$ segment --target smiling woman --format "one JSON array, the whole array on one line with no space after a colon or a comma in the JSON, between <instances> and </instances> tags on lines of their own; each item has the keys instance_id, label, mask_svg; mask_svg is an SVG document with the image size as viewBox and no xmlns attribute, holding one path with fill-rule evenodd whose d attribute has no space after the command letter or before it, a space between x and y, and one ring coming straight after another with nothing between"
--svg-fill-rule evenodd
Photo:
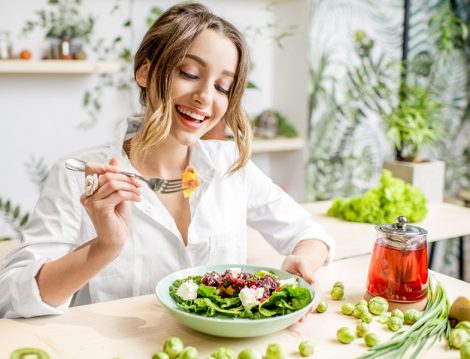
<instances>
[{"instance_id":1,"label":"smiling woman","mask_svg":"<svg viewBox=\"0 0 470 359\"><path fill-rule=\"evenodd\" d=\"M251 135L250 124L242 109L241 100L246 85L249 60L247 45L242 35L232 24L212 14L204 5L183 3L170 8L157 20L144 37L135 57L135 79L141 90L140 99L145 111L143 117L127 119L119 126L113 143L75 153L72 157L86 162L85 176L94 176L97 186L82 196L84 176L66 169L62 158L51 170L37 205L22 234L23 246L9 255L0 271L0 298L0 315L7 317L25 317L62 313L72 304L84 304L151 293L157 282L170 273L197 265L246 262L246 223L259 231L276 250L286 256L282 266L284 270L295 273L311 283L316 269L332 260L334 243L318 224L313 222L307 212L269 179L249 160ZM183 182L190 184L192 191L165 193L155 193L147 186L142 186L138 179L124 175L121 171L136 173L147 178L183 178ZM234 133L234 141L200 140L203 135L222 120Z\"/></svg>"}]
</instances>

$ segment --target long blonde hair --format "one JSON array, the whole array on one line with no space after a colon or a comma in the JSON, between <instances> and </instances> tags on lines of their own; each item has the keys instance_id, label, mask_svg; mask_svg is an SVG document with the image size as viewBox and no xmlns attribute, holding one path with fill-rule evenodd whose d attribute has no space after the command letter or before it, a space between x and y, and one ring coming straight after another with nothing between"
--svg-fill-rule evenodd
<instances>
[{"instance_id":1,"label":"long blonde hair","mask_svg":"<svg viewBox=\"0 0 470 359\"><path fill-rule=\"evenodd\" d=\"M149 149L163 142L170 133L173 103L170 97L170 90L173 71L184 59L191 44L197 35L207 29L215 30L231 40L237 49L239 58L234 82L230 90L228 107L223 119L228 127L232 130L235 142L239 152L239 157L229 169L229 173L233 173L244 166L250 157L250 147L252 134L250 123L242 108L242 96L246 87L249 67L249 53L247 44L242 34L231 24L225 20L213 14L203 5L196 3L181 3L173 6L163 13L146 33L134 59L134 78L142 65L148 64L148 73L146 87L140 87L140 102L147 109L144 121L136 135L131 141L129 151L131 160L139 162L143 161Z\"/></svg>"}]
</instances>

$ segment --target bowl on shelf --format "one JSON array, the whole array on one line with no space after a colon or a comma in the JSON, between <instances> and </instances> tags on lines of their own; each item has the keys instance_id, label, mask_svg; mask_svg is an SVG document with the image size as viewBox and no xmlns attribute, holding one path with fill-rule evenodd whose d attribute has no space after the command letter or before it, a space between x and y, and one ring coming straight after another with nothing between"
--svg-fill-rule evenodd
<instances>
[{"instance_id":1,"label":"bowl on shelf","mask_svg":"<svg viewBox=\"0 0 470 359\"><path fill-rule=\"evenodd\" d=\"M266 267L240 264L226 264L222 265L208 265L190 268L173 273L160 280L156 287L156 295L159 300L174 318L182 324L194 330L211 335L222 337L255 337L270 334L284 329L294 324L306 314L319 300L318 289L309 284L303 279L299 277L299 285L309 290L311 294L311 299L308 305L296 311L287 314L261 319L230 318L226 317L210 317L191 313L184 311L170 295L169 289L175 280L183 279L189 276L198 275L204 275L205 273L214 271L221 273L230 268L240 268L242 272L255 273L261 271L265 271L273 273L281 279L289 279L296 276L292 274L278 269Z\"/></svg>"}]
</instances>

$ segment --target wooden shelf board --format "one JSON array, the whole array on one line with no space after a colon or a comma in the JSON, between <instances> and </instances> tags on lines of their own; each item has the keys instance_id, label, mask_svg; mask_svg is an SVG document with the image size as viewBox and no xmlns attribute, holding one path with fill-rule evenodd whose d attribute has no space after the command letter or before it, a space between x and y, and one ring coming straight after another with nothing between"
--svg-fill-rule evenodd
<instances>
[{"instance_id":1,"label":"wooden shelf board","mask_svg":"<svg viewBox=\"0 0 470 359\"><path fill-rule=\"evenodd\" d=\"M302 138L285 138L265 139L261 139L255 138L252 145L252 153L280 152L285 151L292 151L299 150L303 149L305 144Z\"/></svg>"},{"instance_id":2,"label":"wooden shelf board","mask_svg":"<svg viewBox=\"0 0 470 359\"><path fill-rule=\"evenodd\" d=\"M94 61L72 60L0 60L0 74L81 74L104 73L111 73L118 72L120 67L118 62L110 61Z\"/></svg>"}]
</instances>

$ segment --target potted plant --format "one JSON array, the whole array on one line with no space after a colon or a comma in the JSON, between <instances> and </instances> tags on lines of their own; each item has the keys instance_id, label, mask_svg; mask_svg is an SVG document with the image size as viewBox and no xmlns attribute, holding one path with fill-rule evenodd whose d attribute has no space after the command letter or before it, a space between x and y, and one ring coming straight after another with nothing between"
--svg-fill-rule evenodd
<instances>
[{"instance_id":1,"label":"potted plant","mask_svg":"<svg viewBox=\"0 0 470 359\"><path fill-rule=\"evenodd\" d=\"M49 39L51 46L50 54L46 55L45 58L60 59L71 59L73 58L82 59L86 57L81 47L84 43L88 43L94 28L95 20L91 15L84 17L80 12L81 0L48 0L49 10L36 10L37 19L32 20L28 20L23 28L23 33L26 34L39 27L45 30L45 37Z\"/></svg>"},{"instance_id":2,"label":"potted plant","mask_svg":"<svg viewBox=\"0 0 470 359\"><path fill-rule=\"evenodd\" d=\"M440 112L443 105L432 97L429 89L416 84L403 84L400 89L399 102L389 113L384 116L387 130L387 136L393 141L395 148L395 161L384 161L384 168L390 170L394 175L422 189L427 198L428 202L441 202L443 197L445 170L445 163L441 161L422 158L422 146L435 144L445 133L439 128Z\"/></svg>"}]
</instances>

